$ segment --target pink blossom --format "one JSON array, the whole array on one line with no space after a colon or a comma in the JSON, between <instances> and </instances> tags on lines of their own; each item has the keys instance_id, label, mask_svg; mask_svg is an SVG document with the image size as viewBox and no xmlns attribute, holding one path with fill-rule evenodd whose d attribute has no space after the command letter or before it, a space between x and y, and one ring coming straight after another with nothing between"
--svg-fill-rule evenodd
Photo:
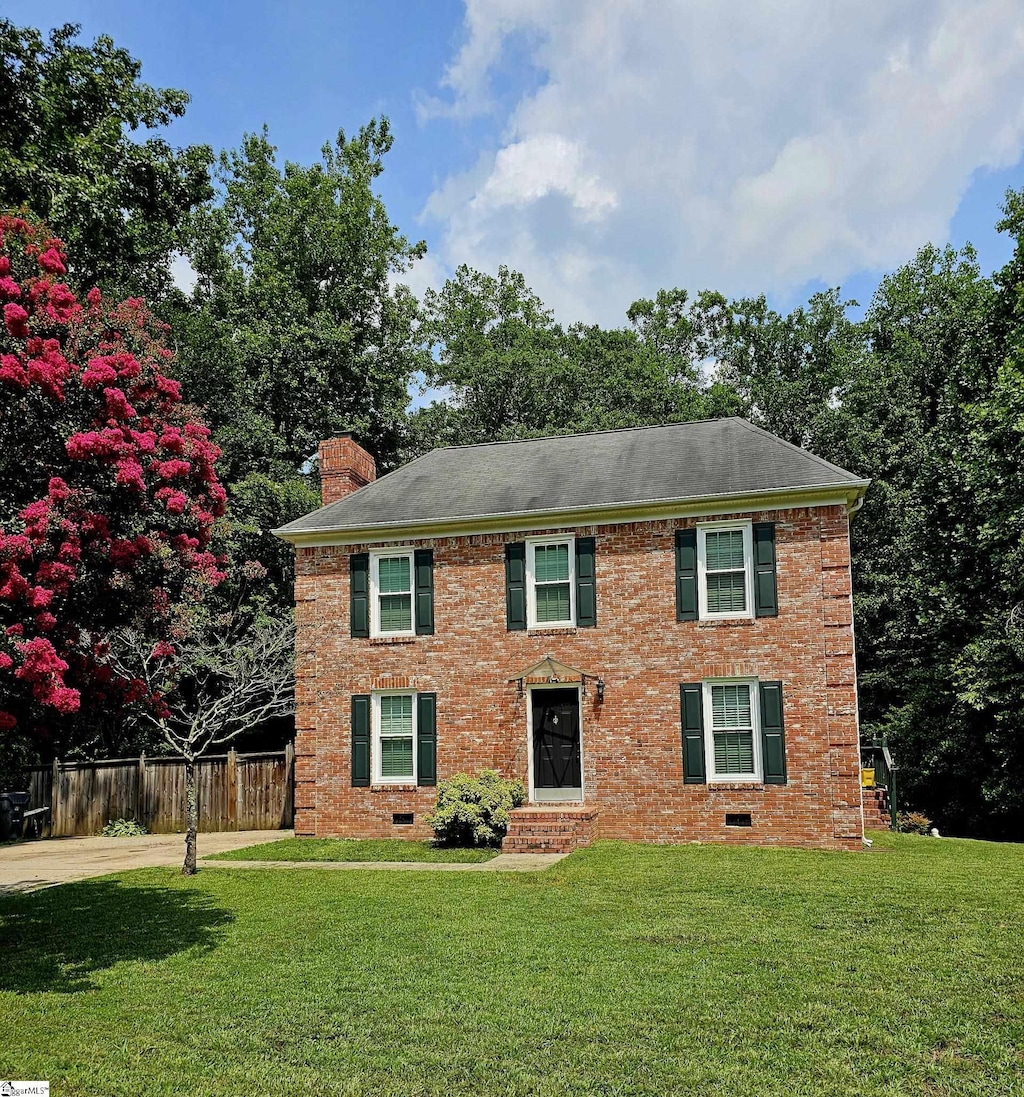
<instances>
[{"instance_id":1,"label":"pink blossom","mask_svg":"<svg viewBox=\"0 0 1024 1097\"><path fill-rule=\"evenodd\" d=\"M0 357L0 381L4 382L13 387L24 389L29 388L29 381L22 365L16 357L8 354Z\"/></svg>"},{"instance_id":2,"label":"pink blossom","mask_svg":"<svg viewBox=\"0 0 1024 1097\"><path fill-rule=\"evenodd\" d=\"M69 715L79 711L81 700L80 691L65 686L50 688L45 698L39 699L64 715Z\"/></svg>"},{"instance_id":3,"label":"pink blossom","mask_svg":"<svg viewBox=\"0 0 1024 1097\"><path fill-rule=\"evenodd\" d=\"M40 609L44 609L50 605L54 596L54 591L45 587L36 586L28 591L26 601L30 608Z\"/></svg>"},{"instance_id":4,"label":"pink blossom","mask_svg":"<svg viewBox=\"0 0 1024 1097\"><path fill-rule=\"evenodd\" d=\"M97 357L89 361L86 368L81 377L81 382L84 388L94 388L111 383L118 379L118 373L107 357Z\"/></svg>"},{"instance_id":5,"label":"pink blossom","mask_svg":"<svg viewBox=\"0 0 1024 1097\"><path fill-rule=\"evenodd\" d=\"M145 485L142 466L136 461L131 459L122 459L117 462L117 471L115 477L115 482L120 485L140 491L145 491Z\"/></svg>"},{"instance_id":6,"label":"pink blossom","mask_svg":"<svg viewBox=\"0 0 1024 1097\"><path fill-rule=\"evenodd\" d=\"M4 305L4 320L8 333L15 338L27 338L29 333L28 324L28 313L23 307L12 302Z\"/></svg>"},{"instance_id":7,"label":"pink blossom","mask_svg":"<svg viewBox=\"0 0 1024 1097\"><path fill-rule=\"evenodd\" d=\"M162 480L170 480L179 477L187 476L191 470L191 465L188 461L182 460L169 460L164 462L158 462L155 470Z\"/></svg>"},{"instance_id":8,"label":"pink blossom","mask_svg":"<svg viewBox=\"0 0 1024 1097\"><path fill-rule=\"evenodd\" d=\"M162 376L157 376L156 383L158 392L165 397L178 402L181 398L181 387L178 381Z\"/></svg>"},{"instance_id":9,"label":"pink blossom","mask_svg":"<svg viewBox=\"0 0 1024 1097\"><path fill-rule=\"evenodd\" d=\"M39 256L38 261L40 268L48 273L59 274L66 274L66 268L60 254L54 247L50 247Z\"/></svg>"},{"instance_id":10,"label":"pink blossom","mask_svg":"<svg viewBox=\"0 0 1024 1097\"><path fill-rule=\"evenodd\" d=\"M15 676L30 681L37 681L51 675L63 674L68 668L68 664L58 655L51 642L44 638L37 638L17 644L22 656L22 664L15 672Z\"/></svg>"},{"instance_id":11,"label":"pink blossom","mask_svg":"<svg viewBox=\"0 0 1024 1097\"><path fill-rule=\"evenodd\" d=\"M104 388L105 412L109 419L125 419L137 417L137 412L128 402L126 395L120 388Z\"/></svg>"}]
</instances>

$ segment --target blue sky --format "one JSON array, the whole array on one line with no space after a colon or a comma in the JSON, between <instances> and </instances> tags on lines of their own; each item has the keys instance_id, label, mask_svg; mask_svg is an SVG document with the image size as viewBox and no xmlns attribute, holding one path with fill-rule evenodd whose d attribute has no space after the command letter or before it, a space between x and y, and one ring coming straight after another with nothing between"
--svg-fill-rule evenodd
<instances>
[{"instance_id":1,"label":"blue sky","mask_svg":"<svg viewBox=\"0 0 1024 1097\"><path fill-rule=\"evenodd\" d=\"M193 105L168 134L175 143L205 142L222 149L266 123L283 156L309 163L340 126L351 132L376 113L389 115L397 139L379 186L394 220L412 239L426 238L431 255L409 278L415 290L440 282L460 261L492 271L502 261L519 268L561 319L621 323L630 301L667 285L717 288L731 294L765 291L776 306L789 309L815 288L837 284L864 303L880 277L928 240L975 243L986 271L1005 262L1009 246L993 229L1005 188L1024 185L1024 43L1016 0L905 0L899 5L753 0L738 6L695 0L410 0L269 2L133 3L6 0L3 13L19 24L81 22L85 38L107 33L142 61L144 80L189 91Z\"/></svg>"}]
</instances>

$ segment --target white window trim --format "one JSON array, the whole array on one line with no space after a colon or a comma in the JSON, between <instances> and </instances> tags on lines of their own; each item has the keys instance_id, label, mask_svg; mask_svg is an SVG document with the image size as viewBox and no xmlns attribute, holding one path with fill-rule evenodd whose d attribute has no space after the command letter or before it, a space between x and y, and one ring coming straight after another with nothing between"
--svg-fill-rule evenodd
<instances>
[{"instance_id":1,"label":"white window trim","mask_svg":"<svg viewBox=\"0 0 1024 1097\"><path fill-rule=\"evenodd\" d=\"M575 535L562 535L526 539L527 621L528 629L569 628L576 626L576 582ZM568 545L570 616L569 621L539 622L536 616L535 581L535 550L537 546L549 545L564 544Z\"/></svg>"},{"instance_id":2,"label":"white window trim","mask_svg":"<svg viewBox=\"0 0 1024 1097\"><path fill-rule=\"evenodd\" d=\"M697 547L699 618L712 620L727 619L746 619L755 617L754 600L754 578L752 521L739 521L702 524L697 525ZM743 533L743 543L746 611L741 612L709 612L707 601L707 588L706 533L740 529Z\"/></svg>"},{"instance_id":3,"label":"white window trim","mask_svg":"<svg viewBox=\"0 0 1024 1097\"><path fill-rule=\"evenodd\" d=\"M415 636L415 585L416 581L415 570L414 550L401 548L393 550L376 550L370 553L370 634L372 638L384 638L410 636ZM380 625L379 563L382 558L387 559L397 557L408 557L410 568L410 626L409 630L382 631Z\"/></svg>"},{"instance_id":4,"label":"white window trim","mask_svg":"<svg viewBox=\"0 0 1024 1097\"><path fill-rule=\"evenodd\" d=\"M763 783L763 763L761 743L759 678L716 678L704 680L702 684L703 716L707 782L712 783ZM754 766L754 774L716 774L715 767L712 685L746 684L750 690L752 733L752 750Z\"/></svg>"},{"instance_id":5,"label":"white window trim","mask_svg":"<svg viewBox=\"0 0 1024 1097\"><path fill-rule=\"evenodd\" d=\"M382 690L371 693L371 784L376 785L392 784L413 785L418 782L418 732L417 695L415 691L405 690ZM381 731L381 699L386 696L408 696L412 698L412 749L413 771L411 776L386 777L382 776Z\"/></svg>"}]
</instances>

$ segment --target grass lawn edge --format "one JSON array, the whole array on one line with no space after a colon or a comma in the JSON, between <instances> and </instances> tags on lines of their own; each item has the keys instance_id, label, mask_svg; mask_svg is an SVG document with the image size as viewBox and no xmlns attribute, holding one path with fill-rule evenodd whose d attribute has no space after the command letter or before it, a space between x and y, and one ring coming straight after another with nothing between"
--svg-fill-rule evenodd
<instances>
[{"instance_id":1,"label":"grass lawn edge","mask_svg":"<svg viewBox=\"0 0 1024 1097\"><path fill-rule=\"evenodd\" d=\"M244 861L324 863L409 862L427 864L482 863L492 860L501 851L490 848L477 849L437 847L428 841L408 839L343 839L286 838L205 856L204 861Z\"/></svg>"}]
</instances>

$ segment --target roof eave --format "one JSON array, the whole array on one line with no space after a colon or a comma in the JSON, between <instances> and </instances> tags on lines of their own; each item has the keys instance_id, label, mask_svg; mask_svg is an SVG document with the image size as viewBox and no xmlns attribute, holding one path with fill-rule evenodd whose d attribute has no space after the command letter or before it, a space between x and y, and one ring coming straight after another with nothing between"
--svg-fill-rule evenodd
<instances>
[{"instance_id":1,"label":"roof eave","mask_svg":"<svg viewBox=\"0 0 1024 1097\"><path fill-rule=\"evenodd\" d=\"M709 495L679 499L655 500L592 507L468 516L416 522L382 523L356 527L290 530L287 526L270 531L276 536L298 547L358 544L506 532L515 532L583 525L616 524L635 521L735 513L740 511L843 504L850 510L862 499L871 481L866 479L829 484L751 492Z\"/></svg>"}]
</instances>

